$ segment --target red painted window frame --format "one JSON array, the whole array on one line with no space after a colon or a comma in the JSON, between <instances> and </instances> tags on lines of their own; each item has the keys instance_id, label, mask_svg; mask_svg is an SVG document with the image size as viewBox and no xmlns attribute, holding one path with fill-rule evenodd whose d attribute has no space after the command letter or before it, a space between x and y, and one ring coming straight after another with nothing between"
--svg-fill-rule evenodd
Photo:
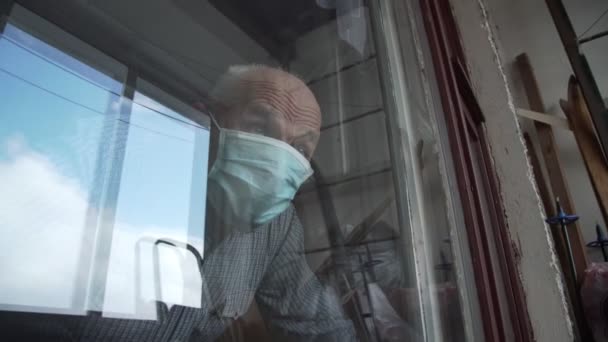
<instances>
[{"instance_id":1,"label":"red painted window frame","mask_svg":"<svg viewBox=\"0 0 608 342\"><path fill-rule=\"evenodd\" d=\"M450 146L470 249L478 296L485 340L490 341L507 341L510 331L517 341L534 341L533 335L526 307L525 294L516 268L517 260L516 249L511 245L500 194L500 185L496 176L486 135L483 113L477 101L469 81L463 50L461 46L457 28L448 0L420 0L424 24L428 38L447 129ZM497 247L498 267L493 266L490 256L490 238ZM507 308L502 308L499 299L499 290L507 298ZM473 168L473 157L481 168L481 174L475 175ZM504 281L501 285L496 282L494 276L495 272L500 272ZM489 220L482 215L482 200L486 204ZM504 312L508 312L509 320L503 320ZM502 322L510 322L509 326L504 326ZM477 154L473 154L473 149L477 150Z\"/></svg>"}]
</instances>

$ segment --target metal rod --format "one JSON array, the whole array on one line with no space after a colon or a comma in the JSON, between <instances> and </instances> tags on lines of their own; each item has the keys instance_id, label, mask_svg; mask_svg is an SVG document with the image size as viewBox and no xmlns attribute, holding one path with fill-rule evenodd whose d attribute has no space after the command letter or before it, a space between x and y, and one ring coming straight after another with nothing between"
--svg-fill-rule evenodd
<instances>
[{"instance_id":1,"label":"metal rod","mask_svg":"<svg viewBox=\"0 0 608 342\"><path fill-rule=\"evenodd\" d=\"M382 341L378 328L374 319L375 315L372 298L371 297L371 292L369 288L370 285L367 279L363 265L361 254L357 254L359 263L360 271L363 279L364 285L364 290L366 294L368 305L369 313L371 316L374 329L375 336L377 341Z\"/></svg>"},{"instance_id":2,"label":"metal rod","mask_svg":"<svg viewBox=\"0 0 608 342\"><path fill-rule=\"evenodd\" d=\"M351 284L354 280L351 272L345 270L343 266L348 263L348 252L344 246L345 242L345 238L342 232L339 220L337 216L332 194L327 187L317 186L317 194L322 212L322 216L326 225L327 232L329 241L332 246L337 246L336 248L331 250L331 255L336 265L339 265L337 271L338 274L344 274ZM316 174L315 179L316 183L322 183L324 180L323 173L315 161L311 161L311 166Z\"/></svg>"},{"instance_id":3,"label":"metal rod","mask_svg":"<svg viewBox=\"0 0 608 342\"><path fill-rule=\"evenodd\" d=\"M560 225L564 234L567 247L568 254L569 260L571 267L572 278L576 283L577 275L576 270L575 268L573 259L571 246L570 239L567 232L567 228L565 224L561 223Z\"/></svg>"},{"instance_id":4,"label":"metal rod","mask_svg":"<svg viewBox=\"0 0 608 342\"><path fill-rule=\"evenodd\" d=\"M447 283L449 280L450 273L452 269L453 265L452 263L448 262L448 259L442 249L440 252L440 263L435 266L435 269L441 272L443 282Z\"/></svg>"},{"instance_id":5,"label":"metal rod","mask_svg":"<svg viewBox=\"0 0 608 342\"><path fill-rule=\"evenodd\" d=\"M567 214L563 210L560 203L558 198L556 201L556 206L558 214L557 215L557 219L559 223L565 239L567 251L568 258L570 265L572 278L576 286L577 283L577 274L574 262L574 258L572 252L571 244L569 236L567 230Z\"/></svg>"},{"instance_id":6,"label":"metal rod","mask_svg":"<svg viewBox=\"0 0 608 342\"><path fill-rule=\"evenodd\" d=\"M608 30L601 32L579 40L579 45L598 39L605 36L608 36Z\"/></svg>"},{"instance_id":7,"label":"metal rod","mask_svg":"<svg viewBox=\"0 0 608 342\"><path fill-rule=\"evenodd\" d=\"M608 246L608 239L605 238L600 225L596 223L596 240L592 241L587 244L587 247L596 248L600 248L605 262L608 262L608 255L606 250L606 246Z\"/></svg>"},{"instance_id":8,"label":"metal rod","mask_svg":"<svg viewBox=\"0 0 608 342\"><path fill-rule=\"evenodd\" d=\"M376 274L374 268L376 264L374 262L371 251L369 247L369 244L365 244L364 246L366 253L367 261L367 265L369 269L370 275L372 282L376 282L377 280Z\"/></svg>"},{"instance_id":9,"label":"metal rod","mask_svg":"<svg viewBox=\"0 0 608 342\"><path fill-rule=\"evenodd\" d=\"M357 243L347 243L343 246L345 247L354 247L368 244L377 243L396 240L396 237L392 237L388 238L371 240L368 240ZM339 248L335 246L327 246L329 247L325 247L307 250L304 251L304 254L311 254L323 252L331 250L337 248Z\"/></svg>"},{"instance_id":10,"label":"metal rod","mask_svg":"<svg viewBox=\"0 0 608 342\"><path fill-rule=\"evenodd\" d=\"M604 237L599 224L596 224L596 232L598 244L600 249L601 249L603 257L605 262L608 262L608 256L605 247L606 247L606 243L608 243Z\"/></svg>"},{"instance_id":11,"label":"metal rod","mask_svg":"<svg viewBox=\"0 0 608 342\"><path fill-rule=\"evenodd\" d=\"M587 341L591 339L591 332L587 322L584 318L583 312L582 310L579 283L577 276L577 272L574 266L574 259L572 252L571 245L567 230L567 226L576 222L579 218L576 214L565 213L559 202L559 197L556 200L556 205L557 215L553 217L547 218L546 222L552 225L559 225L564 235L564 240L566 245L568 261L571 269L571 274L572 280L571 284L573 289L571 301L577 324L579 337L577 340Z\"/></svg>"}]
</instances>

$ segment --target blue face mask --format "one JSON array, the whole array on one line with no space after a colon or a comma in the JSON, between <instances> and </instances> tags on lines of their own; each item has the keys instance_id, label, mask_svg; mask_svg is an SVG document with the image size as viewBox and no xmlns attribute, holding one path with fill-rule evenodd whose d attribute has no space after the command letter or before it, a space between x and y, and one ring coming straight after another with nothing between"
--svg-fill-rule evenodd
<instances>
[{"instance_id":1,"label":"blue face mask","mask_svg":"<svg viewBox=\"0 0 608 342\"><path fill-rule=\"evenodd\" d=\"M296 192L302 183L313 174L309 161L291 146L283 141L255 134L239 131L219 128L220 133L217 157L209 174L208 191L208 199L215 210L222 218L224 222L231 224L250 224L257 225L267 223L287 209Z\"/></svg>"}]
</instances>

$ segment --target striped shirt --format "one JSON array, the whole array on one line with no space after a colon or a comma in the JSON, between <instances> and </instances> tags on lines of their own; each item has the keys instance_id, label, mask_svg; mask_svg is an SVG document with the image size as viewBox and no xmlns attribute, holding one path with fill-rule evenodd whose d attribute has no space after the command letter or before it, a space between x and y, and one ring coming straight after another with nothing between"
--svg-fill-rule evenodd
<instances>
[{"instance_id":1,"label":"striped shirt","mask_svg":"<svg viewBox=\"0 0 608 342\"><path fill-rule=\"evenodd\" d=\"M79 341L212 341L219 337L236 319L247 312L254 299L274 335L282 340L297 341L355 341L354 328L343 312L337 296L329 287L324 287L310 270L303 254L303 230L293 207L291 207L269 223L246 231L228 231L217 228L218 222L207 219L205 255L203 265L203 286L201 308L194 308L175 305L168 309L164 306L159 306L158 319L154 321L107 318L94 314L75 316L0 312L0 336L10 337L16 340Z\"/></svg>"}]
</instances>

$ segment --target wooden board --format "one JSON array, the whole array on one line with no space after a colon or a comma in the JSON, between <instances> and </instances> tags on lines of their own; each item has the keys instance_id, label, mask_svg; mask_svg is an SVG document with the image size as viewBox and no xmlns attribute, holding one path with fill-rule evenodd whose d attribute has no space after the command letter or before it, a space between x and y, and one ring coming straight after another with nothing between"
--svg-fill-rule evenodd
<instances>
[{"instance_id":1,"label":"wooden board","mask_svg":"<svg viewBox=\"0 0 608 342\"><path fill-rule=\"evenodd\" d=\"M586 341L591 341L591 334L585 319L578 290L588 264L586 249L579 223L568 226L567 232L571 245L572 254L574 261L574 269L578 279L572 279L572 268L568 258L564 235L561 229L552 228L552 234L554 238L558 256L567 287L572 310L576 323L577 340ZM552 127L544 123L535 121L535 125L553 195L559 198L564 211L570 214L576 213L568 188L564 173L561 166L556 148L555 138ZM526 54L521 54L515 59L528 99L530 109L534 111L544 113L545 109L541 98L540 91L529 60Z\"/></svg>"},{"instance_id":2,"label":"wooden board","mask_svg":"<svg viewBox=\"0 0 608 342\"><path fill-rule=\"evenodd\" d=\"M574 206L556 148L556 144L553 129L547 124L535 121L534 125L537 131L538 138L548 175L553 195L559 198L564 211L570 214L577 214ZM580 225L577 222L569 227L567 231L571 244L577 278L575 284L569 284L571 296L578 296L576 289L581 280L588 263L585 244L582 235ZM545 109L541 98L540 91L527 55L523 54L517 57L516 61L528 99L530 109L534 111L544 113ZM571 274L571 268L568 260L559 259L565 275ZM554 235L555 240L562 240L556 245L564 245L564 238L559 236Z\"/></svg>"},{"instance_id":3,"label":"wooden board","mask_svg":"<svg viewBox=\"0 0 608 342\"><path fill-rule=\"evenodd\" d=\"M534 121L538 121L549 125L558 128L569 130L571 130L569 123L566 119L552 115L537 112L521 108L516 108L516 112L518 116L529 119Z\"/></svg>"},{"instance_id":4,"label":"wooden board","mask_svg":"<svg viewBox=\"0 0 608 342\"><path fill-rule=\"evenodd\" d=\"M569 81L568 90L568 101L561 100L560 104L568 119L572 128L580 151L583 157L587 171L592 183L596 197L604 219L604 227L608 221L608 166L603 160L601 147L596 136L591 116L576 79L572 76Z\"/></svg>"}]
</instances>

